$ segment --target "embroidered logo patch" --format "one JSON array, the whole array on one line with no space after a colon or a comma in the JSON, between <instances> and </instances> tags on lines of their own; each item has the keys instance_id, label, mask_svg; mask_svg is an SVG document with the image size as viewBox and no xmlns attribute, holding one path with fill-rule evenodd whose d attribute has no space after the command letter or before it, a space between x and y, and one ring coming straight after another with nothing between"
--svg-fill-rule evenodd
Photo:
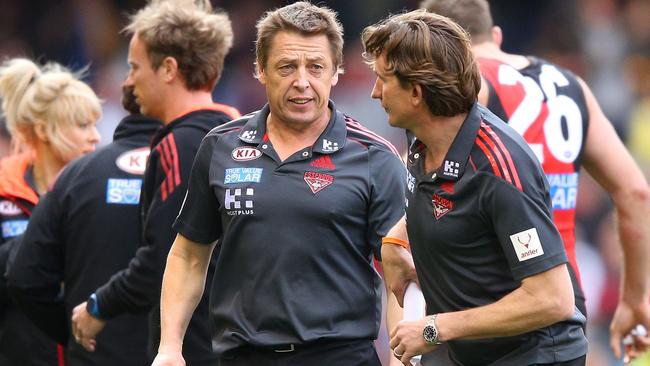
<instances>
[{"instance_id":1,"label":"embroidered logo patch","mask_svg":"<svg viewBox=\"0 0 650 366\"><path fill-rule=\"evenodd\" d=\"M146 147L130 150L123 153L116 159L116 163L117 167L124 171L128 173L142 175L144 174L148 158L150 154L150 149Z\"/></svg>"},{"instance_id":2,"label":"embroidered logo patch","mask_svg":"<svg viewBox=\"0 0 650 366\"><path fill-rule=\"evenodd\" d=\"M544 252L535 227L512 235L511 234L510 238L518 258L520 262L543 255Z\"/></svg>"},{"instance_id":3,"label":"embroidered logo patch","mask_svg":"<svg viewBox=\"0 0 650 366\"><path fill-rule=\"evenodd\" d=\"M407 172L407 188L411 193L415 193L414 192L416 181L415 177L408 171Z\"/></svg>"},{"instance_id":4,"label":"embroidered logo patch","mask_svg":"<svg viewBox=\"0 0 650 366\"><path fill-rule=\"evenodd\" d=\"M6 221L1 224L2 228L2 236L5 238L15 237L24 233L26 229L28 224L28 220L13 220L11 221Z\"/></svg>"},{"instance_id":5,"label":"embroidered logo patch","mask_svg":"<svg viewBox=\"0 0 650 366\"><path fill-rule=\"evenodd\" d=\"M313 194L315 194L322 190L333 183L334 179L332 175L315 172L311 171L304 172L304 179L310 188Z\"/></svg>"},{"instance_id":6,"label":"embroidered logo patch","mask_svg":"<svg viewBox=\"0 0 650 366\"><path fill-rule=\"evenodd\" d=\"M444 163L444 175L452 177L457 178L459 173L460 164L457 162L449 160L445 160Z\"/></svg>"},{"instance_id":7,"label":"embroidered logo patch","mask_svg":"<svg viewBox=\"0 0 650 366\"><path fill-rule=\"evenodd\" d=\"M325 139L323 139L322 142L322 148L324 152L333 152L338 150L339 148L338 143Z\"/></svg>"},{"instance_id":8,"label":"embroidered logo patch","mask_svg":"<svg viewBox=\"0 0 650 366\"><path fill-rule=\"evenodd\" d=\"M7 200L3 200L1 201L0 202L0 214L6 216L14 216L18 215L22 213L21 209L14 203L11 201Z\"/></svg>"},{"instance_id":9,"label":"embroidered logo patch","mask_svg":"<svg viewBox=\"0 0 650 366\"><path fill-rule=\"evenodd\" d=\"M257 130L247 130L249 131L244 131L241 135L241 139L245 140L243 141L251 142L255 140L257 134Z\"/></svg>"},{"instance_id":10,"label":"embroidered logo patch","mask_svg":"<svg viewBox=\"0 0 650 366\"><path fill-rule=\"evenodd\" d=\"M244 189L238 188L231 189L229 188L225 190L224 203L227 215L231 216L250 215L254 214L254 204L253 200L254 196L254 188L248 188Z\"/></svg>"},{"instance_id":11,"label":"embroidered logo patch","mask_svg":"<svg viewBox=\"0 0 650 366\"><path fill-rule=\"evenodd\" d=\"M224 184L249 183L259 183L261 179L263 168L257 168L253 167L247 168L239 167L241 168L229 168L225 170L224 177Z\"/></svg>"},{"instance_id":12,"label":"embroidered logo patch","mask_svg":"<svg viewBox=\"0 0 650 366\"><path fill-rule=\"evenodd\" d=\"M436 219L439 219L446 214L452 210L454 205L453 202L438 195L434 194L432 197L433 213Z\"/></svg>"},{"instance_id":13,"label":"embroidered logo patch","mask_svg":"<svg viewBox=\"0 0 650 366\"><path fill-rule=\"evenodd\" d=\"M330 157L331 156L325 155L313 160L310 164L310 166L326 169L332 170L336 168Z\"/></svg>"},{"instance_id":14,"label":"embroidered logo patch","mask_svg":"<svg viewBox=\"0 0 650 366\"><path fill-rule=\"evenodd\" d=\"M249 147L245 146L246 147L239 147L234 149L231 154L232 158L236 161L248 161L253 160L258 158L262 155L261 151L253 147Z\"/></svg>"},{"instance_id":15,"label":"embroidered logo patch","mask_svg":"<svg viewBox=\"0 0 650 366\"><path fill-rule=\"evenodd\" d=\"M136 205L139 203L140 193L142 185L142 179L125 179L109 178L107 182L106 202L110 204L121 204Z\"/></svg>"}]
</instances>

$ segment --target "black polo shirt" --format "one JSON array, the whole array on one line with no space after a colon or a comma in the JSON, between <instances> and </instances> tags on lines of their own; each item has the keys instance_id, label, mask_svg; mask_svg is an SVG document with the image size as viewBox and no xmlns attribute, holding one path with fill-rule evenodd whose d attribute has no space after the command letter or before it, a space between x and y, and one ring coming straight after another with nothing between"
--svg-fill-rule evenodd
<instances>
[{"instance_id":1,"label":"black polo shirt","mask_svg":"<svg viewBox=\"0 0 650 366\"><path fill-rule=\"evenodd\" d=\"M519 287L523 278L540 273L567 262L561 238L552 221L550 196L546 179L537 160L521 136L486 109L476 104L463 123L440 168L433 172L424 172L423 167L426 146L416 140L412 145L408 156L407 201L407 228L417 271L430 314L468 309L493 303ZM458 340L449 342L450 358L463 365L525 365L572 360L585 354L588 346L581 327L584 320L582 314L576 311L574 318L518 336L479 340Z\"/></svg>"},{"instance_id":2,"label":"black polo shirt","mask_svg":"<svg viewBox=\"0 0 650 366\"><path fill-rule=\"evenodd\" d=\"M196 157L185 202L174 227L184 236L199 243L210 243L221 238L210 303L216 352L222 353L240 346L266 347L333 340L377 338L380 320L380 279L372 265L372 255L379 256L380 240L404 213L403 181L405 169L393 146L337 110L330 101L332 116L325 130L314 145L298 151L281 162L265 132L269 107L217 128L206 136Z\"/></svg>"}]
</instances>

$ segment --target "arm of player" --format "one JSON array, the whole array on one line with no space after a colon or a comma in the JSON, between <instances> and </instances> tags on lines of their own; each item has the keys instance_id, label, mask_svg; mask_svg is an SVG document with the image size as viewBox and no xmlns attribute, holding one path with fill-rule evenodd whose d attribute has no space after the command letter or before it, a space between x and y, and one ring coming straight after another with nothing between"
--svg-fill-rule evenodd
<instances>
[{"instance_id":1,"label":"arm of player","mask_svg":"<svg viewBox=\"0 0 650 366\"><path fill-rule=\"evenodd\" d=\"M185 366L182 354L182 348L183 338L192 315L203 294L210 258L215 244L206 245L191 241L179 234L173 244L168 257L162 284L161 305L161 340L156 358L152 366Z\"/></svg>"},{"instance_id":2,"label":"arm of player","mask_svg":"<svg viewBox=\"0 0 650 366\"><path fill-rule=\"evenodd\" d=\"M565 263L540 273L524 278L520 287L492 304L461 311L438 314L435 322L439 333L439 341L463 339L478 339L504 337L520 334L544 327L569 318L574 314L574 295L569 274ZM406 365L414 355L423 354L433 351L436 346L427 345L423 338L423 330L429 317L416 321L401 321L391 333L391 347L397 350L397 354L402 354L402 362Z\"/></svg>"},{"instance_id":3,"label":"arm of player","mask_svg":"<svg viewBox=\"0 0 650 366\"><path fill-rule=\"evenodd\" d=\"M619 235L623 250L620 300L610 327L611 346L617 357L621 356L620 340L638 324L642 324L650 330L650 268L647 264L650 260L650 226L645 222L650 215L650 189L643 173L639 168L617 135L613 127L600 108L595 98L584 81L580 80L585 96L590 116L590 121L584 154L584 166L589 173L610 195L615 205ZM640 339L641 352L649 345L650 338Z\"/></svg>"},{"instance_id":4,"label":"arm of player","mask_svg":"<svg viewBox=\"0 0 650 366\"><path fill-rule=\"evenodd\" d=\"M403 306L403 301L404 295L407 285L411 282L417 282L417 276L412 256L409 250L400 245L390 243L390 241L384 240L381 248L382 266L384 277L387 287L394 295L400 306ZM405 218L404 217L387 233L386 238L394 238L404 243L408 243L408 237Z\"/></svg>"}]
</instances>

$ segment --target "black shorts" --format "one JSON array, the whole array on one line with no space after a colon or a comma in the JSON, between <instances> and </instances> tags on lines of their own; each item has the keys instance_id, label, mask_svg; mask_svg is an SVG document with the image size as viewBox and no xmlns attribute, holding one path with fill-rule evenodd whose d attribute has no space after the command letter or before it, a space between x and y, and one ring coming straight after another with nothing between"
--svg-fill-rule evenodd
<instances>
[{"instance_id":1,"label":"black shorts","mask_svg":"<svg viewBox=\"0 0 650 366\"><path fill-rule=\"evenodd\" d=\"M306 345L299 344L279 347L275 349L267 349L248 347L242 347L229 352L219 360L218 366L249 366L253 365L276 366L302 366L306 365L313 366L382 366L371 340L350 340L348 341L320 342Z\"/></svg>"}]
</instances>

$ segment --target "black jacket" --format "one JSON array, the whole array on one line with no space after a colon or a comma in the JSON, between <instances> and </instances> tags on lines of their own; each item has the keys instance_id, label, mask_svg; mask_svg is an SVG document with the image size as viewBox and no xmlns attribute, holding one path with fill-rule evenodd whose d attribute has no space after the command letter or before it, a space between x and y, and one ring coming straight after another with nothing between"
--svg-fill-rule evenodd
<instances>
[{"instance_id":1,"label":"black jacket","mask_svg":"<svg viewBox=\"0 0 650 366\"><path fill-rule=\"evenodd\" d=\"M136 251L139 234L138 198L150 142L155 132L163 126L159 121L140 116L128 116L122 120L116 129L113 142L99 150L70 163L63 171L51 191L41 201L34 212L9 272L9 291L15 302L36 324L53 338L63 344L67 343L66 365L105 365L138 366L146 364L147 324L146 314L126 314L109 322L97 338L98 346L94 353L87 352L77 343L68 340L72 336L69 331L71 314L73 307L85 301L96 288L109 280L113 274L126 267ZM61 297L61 281L65 289Z\"/></svg>"},{"instance_id":2,"label":"black jacket","mask_svg":"<svg viewBox=\"0 0 650 366\"><path fill-rule=\"evenodd\" d=\"M206 109L191 112L173 121L157 133L152 143L152 149L145 176L141 199L142 234L140 247L126 269L118 273L107 283L96 291L100 315L108 318L127 312L146 310L150 311L150 351L154 356L159 342L159 311L161 284L167 256L176 234L172 228L172 224L179 212L187 189L187 184L195 155L204 136L213 128L239 116L237 111L229 107L225 109L210 110ZM188 365L215 365L216 357L212 352L208 315L208 301L207 295L202 298L191 320L185 337L183 354ZM214 265L210 265L207 287L209 288Z\"/></svg>"}]
</instances>

